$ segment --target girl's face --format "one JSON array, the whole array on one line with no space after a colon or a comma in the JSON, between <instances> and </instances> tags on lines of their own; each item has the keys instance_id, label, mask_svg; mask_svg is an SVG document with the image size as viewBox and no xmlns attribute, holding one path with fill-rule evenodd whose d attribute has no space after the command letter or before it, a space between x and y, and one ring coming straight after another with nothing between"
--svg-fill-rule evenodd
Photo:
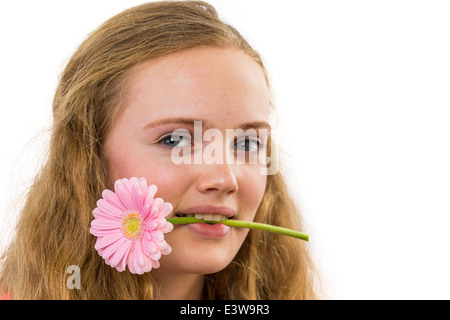
<instances>
[{"instance_id":1,"label":"girl's face","mask_svg":"<svg viewBox=\"0 0 450 320\"><path fill-rule=\"evenodd\" d=\"M111 183L120 178L145 177L149 183L158 186L157 196L172 204L174 209L169 217L185 214L220 214L229 218L252 221L264 194L267 176L260 172L266 166L260 161L237 162L237 150L247 155L258 152L259 143L266 144L270 110L269 93L262 69L256 62L241 50L206 47L193 49L141 64L131 75L131 89L127 97L127 105L118 117L105 143L105 151L108 161ZM166 240L173 249L171 255L161 257L159 272L206 274L219 271L227 266L235 256L248 233L248 229L228 227L222 224L193 224L189 225L175 225L174 230L166 235ZM202 133L212 128L223 136L223 143L218 144L220 137L216 134L213 139ZM176 129L183 129L190 134L170 135ZM251 134L244 135L238 128L245 130L252 128ZM235 135L227 134L227 129L234 130ZM193 121L201 121L201 131L198 122L195 126ZM175 152L174 147L183 148Z\"/></svg>"}]
</instances>

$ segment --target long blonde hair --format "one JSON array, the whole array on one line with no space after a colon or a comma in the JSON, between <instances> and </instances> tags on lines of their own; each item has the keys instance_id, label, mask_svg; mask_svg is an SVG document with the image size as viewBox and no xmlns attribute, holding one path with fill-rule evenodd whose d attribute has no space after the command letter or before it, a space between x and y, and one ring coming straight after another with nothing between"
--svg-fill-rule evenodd
<instances>
[{"instance_id":1,"label":"long blonde hair","mask_svg":"<svg viewBox=\"0 0 450 320\"><path fill-rule=\"evenodd\" d=\"M108 185L108 172L103 154L103 143L118 114L126 104L127 80L131 69L144 62L187 49L203 46L214 46L224 48L240 48L260 65L268 81L266 71L260 56L234 28L220 20L214 8L207 3L199 1L165 1L145 4L126 10L107 21L87 38L73 55L62 74L53 102L53 125L48 159L31 186L17 225L14 238L3 255L0 276L0 293L10 292L15 299L153 299L156 294L150 273L140 276L125 272L120 273L105 264L94 248L95 239L89 232L93 209L102 192ZM211 299L317 299L315 287L316 275L307 243L287 237L251 230L242 247L230 265L220 272L206 276L205 295ZM265 194L257 212L256 221L302 230L303 225L298 211L289 195L282 174L268 175ZM81 273L81 290L67 285L68 269L72 265L79 266Z\"/></svg>"}]
</instances>

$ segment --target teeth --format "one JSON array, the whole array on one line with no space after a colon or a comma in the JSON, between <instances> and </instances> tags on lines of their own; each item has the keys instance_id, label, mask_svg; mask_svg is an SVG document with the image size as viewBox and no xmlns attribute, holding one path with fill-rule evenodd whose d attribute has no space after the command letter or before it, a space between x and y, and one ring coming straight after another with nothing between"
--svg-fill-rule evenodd
<instances>
[{"instance_id":1,"label":"teeth","mask_svg":"<svg viewBox=\"0 0 450 320\"><path fill-rule=\"evenodd\" d=\"M223 215L215 214L201 214L197 213L196 215L195 213L195 218L200 220L202 219L206 221L220 221L228 219L228 217ZM189 216L188 214L187 216Z\"/></svg>"},{"instance_id":2,"label":"teeth","mask_svg":"<svg viewBox=\"0 0 450 320\"><path fill-rule=\"evenodd\" d=\"M183 214L179 213L181 214L176 214L176 216L181 217L195 217L196 219L208 221L220 221L229 219L228 217L223 215L217 214L199 214L201 213L193 214Z\"/></svg>"}]
</instances>

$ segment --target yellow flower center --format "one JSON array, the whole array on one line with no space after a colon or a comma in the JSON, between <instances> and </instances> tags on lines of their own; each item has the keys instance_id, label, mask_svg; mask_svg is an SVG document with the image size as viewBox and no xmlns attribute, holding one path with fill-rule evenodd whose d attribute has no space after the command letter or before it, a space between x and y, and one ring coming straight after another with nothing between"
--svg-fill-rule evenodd
<instances>
[{"instance_id":1,"label":"yellow flower center","mask_svg":"<svg viewBox=\"0 0 450 320\"><path fill-rule=\"evenodd\" d=\"M135 241L141 239L143 235L144 231L144 226L140 213L137 211L129 211L125 216L122 222L122 228L123 234L131 240Z\"/></svg>"},{"instance_id":2,"label":"yellow flower center","mask_svg":"<svg viewBox=\"0 0 450 320\"><path fill-rule=\"evenodd\" d=\"M132 217L127 221L126 226L127 228L130 233L136 233L136 232L139 228L139 221L135 218Z\"/></svg>"}]
</instances>

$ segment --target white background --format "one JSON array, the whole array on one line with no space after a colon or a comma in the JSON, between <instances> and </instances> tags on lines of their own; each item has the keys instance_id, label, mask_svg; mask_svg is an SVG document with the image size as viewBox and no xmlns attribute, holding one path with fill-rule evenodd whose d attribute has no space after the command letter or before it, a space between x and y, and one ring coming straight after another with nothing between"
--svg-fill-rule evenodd
<instances>
[{"instance_id":1,"label":"white background","mask_svg":"<svg viewBox=\"0 0 450 320\"><path fill-rule=\"evenodd\" d=\"M328 299L450 299L450 3L446 1L383 0L369 1L210 0L223 19L236 27L262 55L270 72L279 120L280 141L292 191L308 223L312 249L322 273ZM112 15L143 1L80 0L72 1L2 1L0 5L0 84L1 102L0 133L2 146L0 168L0 230L3 242L11 232L15 215L21 203L20 196L35 173L46 145L51 119L51 104L58 76L73 52L87 35Z\"/></svg>"}]
</instances>

